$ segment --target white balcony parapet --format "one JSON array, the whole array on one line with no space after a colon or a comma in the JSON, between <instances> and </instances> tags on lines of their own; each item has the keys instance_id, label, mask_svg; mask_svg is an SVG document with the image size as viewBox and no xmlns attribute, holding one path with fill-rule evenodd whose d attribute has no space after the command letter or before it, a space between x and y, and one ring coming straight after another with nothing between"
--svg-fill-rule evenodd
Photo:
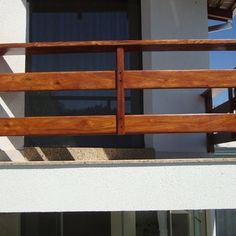
<instances>
[{"instance_id":1,"label":"white balcony parapet","mask_svg":"<svg viewBox=\"0 0 236 236\"><path fill-rule=\"evenodd\" d=\"M236 158L215 158L203 159L153 160L120 161L98 162L52 162L46 164L40 163L17 164L13 163L6 163L1 164L0 176L1 181L0 196L0 212L54 212L77 211L126 211L149 210L170 210L193 209L219 209L236 208Z\"/></svg>"}]
</instances>

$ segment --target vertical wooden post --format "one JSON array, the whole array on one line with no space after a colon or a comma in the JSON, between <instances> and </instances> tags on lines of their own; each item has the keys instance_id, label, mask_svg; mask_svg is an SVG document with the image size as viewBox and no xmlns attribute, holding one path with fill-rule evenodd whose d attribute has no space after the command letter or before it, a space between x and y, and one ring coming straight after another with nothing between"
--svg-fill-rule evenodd
<instances>
[{"instance_id":1,"label":"vertical wooden post","mask_svg":"<svg viewBox=\"0 0 236 236\"><path fill-rule=\"evenodd\" d=\"M234 96L233 95L233 88L228 88L228 98L230 106L229 111L230 113L234 113L234 108L235 108L233 100ZM231 132L230 135L231 140L233 141L234 139L234 133Z\"/></svg>"},{"instance_id":2,"label":"vertical wooden post","mask_svg":"<svg viewBox=\"0 0 236 236\"><path fill-rule=\"evenodd\" d=\"M207 113L212 113L213 104L212 97L212 89L209 89L205 97L205 108ZM214 134L212 133L207 133L207 150L209 153L213 153L215 151L214 148Z\"/></svg>"},{"instance_id":3,"label":"vertical wooden post","mask_svg":"<svg viewBox=\"0 0 236 236\"><path fill-rule=\"evenodd\" d=\"M124 62L125 58L124 48L118 47L116 53L116 82L117 102L117 114L116 118L117 132L118 135L124 135L125 133L125 98L124 81Z\"/></svg>"},{"instance_id":4,"label":"vertical wooden post","mask_svg":"<svg viewBox=\"0 0 236 236\"><path fill-rule=\"evenodd\" d=\"M233 89L232 88L228 88L228 99L230 104L230 108L229 112L232 113L234 112L234 108L233 97Z\"/></svg>"}]
</instances>

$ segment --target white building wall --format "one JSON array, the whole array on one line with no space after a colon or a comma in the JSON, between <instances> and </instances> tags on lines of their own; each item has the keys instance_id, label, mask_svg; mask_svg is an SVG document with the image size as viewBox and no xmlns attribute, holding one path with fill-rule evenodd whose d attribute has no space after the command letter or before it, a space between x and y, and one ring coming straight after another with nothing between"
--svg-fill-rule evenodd
<instances>
[{"instance_id":1,"label":"white building wall","mask_svg":"<svg viewBox=\"0 0 236 236\"><path fill-rule=\"evenodd\" d=\"M27 16L26 11L26 0L0 0L0 20L1 24L0 31L0 43L22 42L26 41ZM0 116L5 117L24 116L24 93L0 93ZM24 161L23 156L15 149L19 149L23 147L23 137L12 138L0 137L0 160L5 160ZM25 72L25 56L5 56L0 58L0 73Z\"/></svg>"},{"instance_id":2,"label":"white building wall","mask_svg":"<svg viewBox=\"0 0 236 236\"><path fill-rule=\"evenodd\" d=\"M26 27L27 29L26 21L26 0L0 0L0 43L21 42L26 42ZM24 116L24 93L0 93L0 117L5 117ZM9 160L21 162L25 161L24 157L21 154L17 149L21 149L23 146L23 137L0 137L0 161L5 160ZM0 73L25 72L25 56L5 56L0 58ZM0 231L1 235L20 235L20 214L12 214L10 215L1 215L0 220ZM2 203L0 207L1 209Z\"/></svg>"},{"instance_id":3,"label":"white building wall","mask_svg":"<svg viewBox=\"0 0 236 236\"><path fill-rule=\"evenodd\" d=\"M43 165L27 166L28 165L2 167L0 171L0 212L56 212L79 211L126 211L167 210L180 210L187 209L191 210L204 209L232 209L236 208L236 165L235 159L232 163L221 161L222 162L214 165L212 161L202 163L198 162L192 163L184 162L177 164L171 163L167 164L144 164L97 165L73 164L65 166L61 164L47 166Z\"/></svg>"},{"instance_id":4,"label":"white building wall","mask_svg":"<svg viewBox=\"0 0 236 236\"><path fill-rule=\"evenodd\" d=\"M142 0L142 27L143 39L195 39L200 38L204 39L208 38L208 32L207 1L203 0ZM144 92L144 109L145 113L200 113L204 112L204 102L200 95L203 90L148 90ZM204 134L175 134L165 135L146 135L145 139L147 147L153 147L157 150L157 155L161 156L168 153L171 158L171 154L182 153L189 155L202 153L206 153L206 140ZM154 53L144 53L143 62L144 69L187 69L208 68L208 53L196 52L158 52Z\"/></svg>"}]
</instances>

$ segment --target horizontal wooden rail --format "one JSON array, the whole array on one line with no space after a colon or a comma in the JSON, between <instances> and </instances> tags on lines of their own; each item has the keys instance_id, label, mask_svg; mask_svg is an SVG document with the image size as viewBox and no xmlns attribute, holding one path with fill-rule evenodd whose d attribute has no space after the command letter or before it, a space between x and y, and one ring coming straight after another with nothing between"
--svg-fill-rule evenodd
<instances>
[{"instance_id":1,"label":"horizontal wooden rail","mask_svg":"<svg viewBox=\"0 0 236 236\"><path fill-rule=\"evenodd\" d=\"M0 118L0 136L28 136L63 135L85 135L92 134L90 135L107 134L116 134L116 115L107 115L105 116L88 116L46 117L7 118ZM125 128L126 134L155 133L199 133L222 132L236 132L236 114L196 114L180 115L125 115Z\"/></svg>"},{"instance_id":2,"label":"horizontal wooden rail","mask_svg":"<svg viewBox=\"0 0 236 236\"><path fill-rule=\"evenodd\" d=\"M0 74L0 92L35 91L90 90L113 89L117 91L117 115L91 116L33 117L19 118L0 118L0 136L22 136L70 135L125 134L164 133L202 133L225 132L236 132L236 114L190 114L186 115L182 114L176 115L125 115L125 89L146 89L203 88L236 88L236 70L158 70L149 71L145 70L137 71L125 70L125 52L134 51L199 51L222 50L236 50L236 40L130 40L126 41L97 41L75 42L49 42L29 43L7 44L0 44L0 55L9 54L44 54L67 53L94 52L111 52L116 53L116 71L96 71L54 72L14 73L10 74L8 73Z\"/></svg>"},{"instance_id":3,"label":"horizontal wooden rail","mask_svg":"<svg viewBox=\"0 0 236 236\"><path fill-rule=\"evenodd\" d=\"M0 118L0 136L34 136L67 135L85 135L92 134L90 135L103 134L116 134L116 116L110 115L106 116L66 116L44 117L36 117L14 118Z\"/></svg>"},{"instance_id":4,"label":"horizontal wooden rail","mask_svg":"<svg viewBox=\"0 0 236 236\"><path fill-rule=\"evenodd\" d=\"M102 89L115 89L115 72L111 71L99 71L95 72L50 72L28 73L20 73L0 74L0 92L21 91L39 91L62 90L84 90L89 89L93 90Z\"/></svg>"},{"instance_id":5,"label":"horizontal wooden rail","mask_svg":"<svg viewBox=\"0 0 236 236\"><path fill-rule=\"evenodd\" d=\"M126 71L124 74L125 88L136 89L145 88L143 89L166 88L223 88L236 87L236 70L167 70L149 71Z\"/></svg>"},{"instance_id":6,"label":"horizontal wooden rail","mask_svg":"<svg viewBox=\"0 0 236 236\"><path fill-rule=\"evenodd\" d=\"M236 40L220 40L199 39L195 40L134 40L112 41L82 41L60 42L46 42L18 43L0 44L0 55L8 54L13 55L21 55L26 53L31 54L44 54L67 53L92 52L115 52L117 48L124 48L125 51L208 51L215 50L219 51L226 50L236 50Z\"/></svg>"},{"instance_id":7,"label":"horizontal wooden rail","mask_svg":"<svg viewBox=\"0 0 236 236\"><path fill-rule=\"evenodd\" d=\"M130 134L145 133L198 133L221 132L236 132L236 114L188 114L184 115L180 115L134 115L126 116L126 133Z\"/></svg>"},{"instance_id":8,"label":"horizontal wooden rail","mask_svg":"<svg viewBox=\"0 0 236 236\"><path fill-rule=\"evenodd\" d=\"M0 92L35 91L68 90L83 90L116 89L115 72L113 71L98 71L88 72L81 71L77 72L48 72L26 73L16 73L0 74ZM175 88L232 88L236 87L236 70L169 70L147 71L124 71L124 88L129 89L153 89L158 88L160 89Z\"/></svg>"}]
</instances>

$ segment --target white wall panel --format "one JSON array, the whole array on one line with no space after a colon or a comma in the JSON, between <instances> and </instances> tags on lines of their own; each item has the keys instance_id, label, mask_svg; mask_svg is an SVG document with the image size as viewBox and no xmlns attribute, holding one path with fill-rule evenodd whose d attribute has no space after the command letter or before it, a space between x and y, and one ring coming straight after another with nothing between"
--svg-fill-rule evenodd
<instances>
[{"instance_id":1,"label":"white wall panel","mask_svg":"<svg viewBox=\"0 0 236 236\"><path fill-rule=\"evenodd\" d=\"M204 39L208 38L208 28L207 5L207 1L203 0L142 0L142 34L143 39L193 39L200 38ZM204 100L200 95L203 90L146 90L144 93L144 113L200 113L204 112ZM206 153L206 139L204 134L169 134L167 135L146 135L145 139L147 147L153 147L157 150L157 155L161 156L167 153L183 153L192 155L192 153ZM144 69L200 69L208 68L208 53L198 52L157 52L153 53L144 53L143 62Z\"/></svg>"},{"instance_id":2,"label":"white wall panel","mask_svg":"<svg viewBox=\"0 0 236 236\"><path fill-rule=\"evenodd\" d=\"M145 164L115 165L111 166L107 165L80 165L76 164L63 166L59 165L42 166L20 165L6 167L1 167L0 174L0 212L54 212L77 211L126 211L149 210L170 210L193 209L219 209L236 208L236 165L223 163L214 165L210 163L201 164L196 162L191 164Z\"/></svg>"},{"instance_id":3,"label":"white wall panel","mask_svg":"<svg viewBox=\"0 0 236 236\"><path fill-rule=\"evenodd\" d=\"M1 24L0 31L0 43L12 43L25 42L27 37L27 11L26 0L0 0L0 20ZM0 117L24 116L24 93L0 93ZM24 161L23 157L16 149L22 148L23 144L23 138L20 137L16 138L9 138L3 137L0 141L0 148L2 152L0 156L0 160L7 159L17 161ZM5 56L0 58L0 72L4 73L21 72L25 72L25 56Z\"/></svg>"}]
</instances>

